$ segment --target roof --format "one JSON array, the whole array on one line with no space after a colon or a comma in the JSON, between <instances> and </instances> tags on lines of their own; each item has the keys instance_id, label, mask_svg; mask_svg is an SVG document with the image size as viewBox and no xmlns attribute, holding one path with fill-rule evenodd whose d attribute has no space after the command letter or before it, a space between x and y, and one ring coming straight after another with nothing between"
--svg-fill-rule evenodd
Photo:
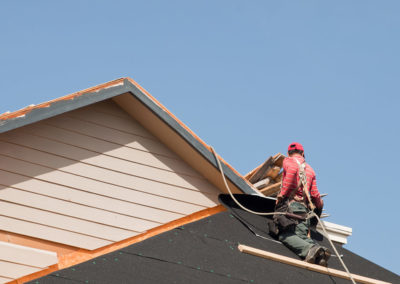
<instances>
[{"instance_id":1,"label":"roof","mask_svg":"<svg viewBox=\"0 0 400 284\"><path fill-rule=\"evenodd\" d=\"M32 105L17 111L0 115L0 133L6 132L45 119L98 102L119 96L127 93L139 101L179 135L198 152L210 163L217 169L217 162L208 145L201 139L188 127L143 88L131 78L121 78L103 84L37 105ZM230 181L233 183L245 193L250 194L259 194L246 179L245 179L231 166L220 157L220 161L223 161L222 165L224 172Z\"/></svg>"},{"instance_id":2,"label":"roof","mask_svg":"<svg viewBox=\"0 0 400 284\"><path fill-rule=\"evenodd\" d=\"M229 197L222 195L221 200L230 210L206 218L174 229L114 252L63 270L55 272L45 277L35 280L29 283L158 283L308 283L349 283L349 281L258 257L242 253L237 248L238 244L243 244L289 257L298 258L290 250L269 236L266 227L265 217L255 215L245 212L233 205ZM337 249L351 272L368 277L395 283L400 283L399 276L365 259L338 245ZM264 210L273 208L273 201L256 196L238 195L239 201L255 210ZM332 256L329 262L329 267L342 270L338 259ZM324 237L317 232L313 232L313 236L321 243L327 245Z\"/></svg>"}]
</instances>

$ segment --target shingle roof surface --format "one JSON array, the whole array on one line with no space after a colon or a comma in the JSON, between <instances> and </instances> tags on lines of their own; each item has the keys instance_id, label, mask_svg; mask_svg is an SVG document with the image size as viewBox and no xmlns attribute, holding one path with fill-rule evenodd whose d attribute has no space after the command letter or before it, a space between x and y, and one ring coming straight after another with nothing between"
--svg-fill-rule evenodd
<instances>
[{"instance_id":1,"label":"shingle roof surface","mask_svg":"<svg viewBox=\"0 0 400 284\"><path fill-rule=\"evenodd\" d=\"M117 251L67 269L59 271L29 283L204 283L330 283L351 283L346 280L306 270L239 252L236 246L240 243L294 258L295 255L280 243L268 236L265 222L265 218L244 212L234 207L233 211L220 213L204 219L175 229ZM344 260L352 273L400 284L400 277L339 246L338 251L344 255ZM241 201L247 205L253 204L252 209L270 208L272 201L253 196L242 196ZM333 257L329 263L330 267L342 270L337 259ZM257 237L248 229L249 225L265 238ZM231 204L228 198L223 196L221 200L226 204ZM321 241L325 242L321 235L317 235Z\"/></svg>"}]
</instances>

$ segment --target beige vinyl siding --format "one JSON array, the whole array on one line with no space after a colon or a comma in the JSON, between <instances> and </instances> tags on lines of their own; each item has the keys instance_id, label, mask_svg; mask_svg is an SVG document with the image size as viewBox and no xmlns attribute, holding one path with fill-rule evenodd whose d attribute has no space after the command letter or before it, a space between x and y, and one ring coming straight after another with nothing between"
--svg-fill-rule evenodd
<instances>
[{"instance_id":1,"label":"beige vinyl siding","mask_svg":"<svg viewBox=\"0 0 400 284\"><path fill-rule=\"evenodd\" d=\"M58 261L56 253L51 252L43 250L40 250L18 245L16 245L4 242L0 242L0 283L6 283L21 277L25 275L39 271L45 269L50 266L56 264Z\"/></svg>"},{"instance_id":2,"label":"beige vinyl siding","mask_svg":"<svg viewBox=\"0 0 400 284\"><path fill-rule=\"evenodd\" d=\"M0 284L6 283L12 281L13 279L14 278L9 278L1 276L0 277ZM0 267L0 272L2 270Z\"/></svg>"},{"instance_id":3,"label":"beige vinyl siding","mask_svg":"<svg viewBox=\"0 0 400 284\"><path fill-rule=\"evenodd\" d=\"M44 225L23 220L12 218L0 215L0 225L2 230L11 232L19 234L60 243L89 250L93 250L97 248L112 244L113 242L69 231L68 231L47 225Z\"/></svg>"},{"instance_id":4,"label":"beige vinyl siding","mask_svg":"<svg viewBox=\"0 0 400 284\"><path fill-rule=\"evenodd\" d=\"M24 265L16 264L9 262L0 260L0 275L4 275L4 277L10 278L12 279L16 279L29 274L40 271L41 270L40 268L28 266Z\"/></svg>"},{"instance_id":5,"label":"beige vinyl siding","mask_svg":"<svg viewBox=\"0 0 400 284\"><path fill-rule=\"evenodd\" d=\"M17 245L5 242L0 242L0 250L1 252L0 256L0 260L11 262L19 264L38 267L43 268L48 267L57 263L58 261L56 253L48 251L31 248L25 246Z\"/></svg>"},{"instance_id":6,"label":"beige vinyl siding","mask_svg":"<svg viewBox=\"0 0 400 284\"><path fill-rule=\"evenodd\" d=\"M86 165L90 165L115 171L148 179L153 179L157 181L179 186L194 190L203 189L202 191L212 193L212 189L208 188L208 184L202 179L189 176L178 175L174 172L142 164L104 155L98 155L98 153L62 143L39 137L25 133L11 133L3 139L19 146L9 145L6 147L11 147L11 151L21 152L20 155L28 154L33 159L38 159L36 155L40 155L41 159L38 163L52 167L56 167L73 163L75 161L79 161ZM29 149L19 147L20 145L34 149L39 151L32 151ZM44 154L46 153L54 154L55 156ZM4 148L1 144L0 148ZM62 166L60 169L64 169Z\"/></svg>"},{"instance_id":7,"label":"beige vinyl siding","mask_svg":"<svg viewBox=\"0 0 400 284\"><path fill-rule=\"evenodd\" d=\"M0 135L0 230L8 231L91 250L131 237L155 227L217 204L218 190L159 141L112 101L105 101L18 129Z\"/></svg>"}]
</instances>

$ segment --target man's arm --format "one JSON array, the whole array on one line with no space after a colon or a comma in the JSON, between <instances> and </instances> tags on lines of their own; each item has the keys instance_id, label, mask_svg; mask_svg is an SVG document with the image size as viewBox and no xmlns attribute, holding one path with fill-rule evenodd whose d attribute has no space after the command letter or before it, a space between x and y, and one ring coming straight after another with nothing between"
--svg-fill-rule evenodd
<instances>
[{"instance_id":1,"label":"man's arm","mask_svg":"<svg viewBox=\"0 0 400 284\"><path fill-rule=\"evenodd\" d=\"M312 180L311 187L311 191L310 193L313 204L319 209L322 210L324 204L317 187L316 181L316 177L314 176Z\"/></svg>"},{"instance_id":2,"label":"man's arm","mask_svg":"<svg viewBox=\"0 0 400 284\"><path fill-rule=\"evenodd\" d=\"M290 161L286 158L283 162L283 163L282 184L280 192L277 197L277 199L276 204L277 204L282 201L285 197L288 197L293 189L297 187L297 168L290 164Z\"/></svg>"}]
</instances>

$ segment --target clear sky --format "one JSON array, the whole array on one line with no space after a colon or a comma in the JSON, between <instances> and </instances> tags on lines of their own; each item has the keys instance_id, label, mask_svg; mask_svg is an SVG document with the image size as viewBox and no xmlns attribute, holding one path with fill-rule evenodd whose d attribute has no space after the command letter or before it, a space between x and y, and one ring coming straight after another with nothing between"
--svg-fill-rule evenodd
<instances>
[{"instance_id":1,"label":"clear sky","mask_svg":"<svg viewBox=\"0 0 400 284\"><path fill-rule=\"evenodd\" d=\"M0 58L1 112L16 110L30 104L36 104L121 77L131 76L176 115L243 175L277 152L285 153L289 142L298 141L304 145L307 160L316 171L320 192L330 194L325 198L326 210L332 216L325 220L354 228L346 248L396 273L400 273L399 225L400 115L400 1L339 0L335 1L242 1L236 0L190 1L186 0L108 1L69 0L65 1L5 1L0 2Z\"/></svg>"}]
</instances>

